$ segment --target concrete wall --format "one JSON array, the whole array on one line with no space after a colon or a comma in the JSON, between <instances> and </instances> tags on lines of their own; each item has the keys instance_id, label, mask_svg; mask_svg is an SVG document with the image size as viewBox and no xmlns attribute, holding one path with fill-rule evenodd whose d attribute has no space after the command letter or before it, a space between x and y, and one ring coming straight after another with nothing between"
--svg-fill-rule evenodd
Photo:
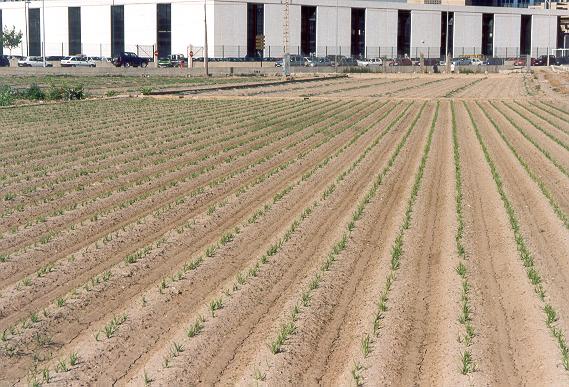
<instances>
[{"instance_id":1,"label":"concrete wall","mask_svg":"<svg viewBox=\"0 0 569 387\"><path fill-rule=\"evenodd\" d=\"M317 21L316 25L317 31L316 50L318 56L332 55L336 54L336 45L338 45L338 54L346 55L350 55L351 49L351 8L341 7L335 7L319 6L317 9ZM336 41L336 30L338 30L338 38ZM337 20L338 24L336 25Z\"/></svg>"},{"instance_id":2,"label":"concrete wall","mask_svg":"<svg viewBox=\"0 0 569 387\"><path fill-rule=\"evenodd\" d=\"M214 3L214 14L216 22L214 32L214 48L210 50L211 54L217 57L245 57L247 54L247 3ZM211 45L213 42L207 36Z\"/></svg>"},{"instance_id":3,"label":"concrete wall","mask_svg":"<svg viewBox=\"0 0 569 387\"><path fill-rule=\"evenodd\" d=\"M550 53L551 48L555 48L557 44L557 16L533 15L532 18L531 44L532 50L532 56L536 57L548 54L548 48Z\"/></svg>"},{"instance_id":4,"label":"concrete wall","mask_svg":"<svg viewBox=\"0 0 569 387\"><path fill-rule=\"evenodd\" d=\"M264 52L264 57L281 57L283 52L282 19L283 8L281 4L265 4L264 9L264 22L265 44L266 48ZM292 5L289 9L289 51L294 54L298 52L300 44L301 7Z\"/></svg>"},{"instance_id":5,"label":"concrete wall","mask_svg":"<svg viewBox=\"0 0 569 387\"><path fill-rule=\"evenodd\" d=\"M441 11L421 11L413 10L411 13L411 57L419 57L421 53L427 58L431 57L436 58L440 57L441 23Z\"/></svg>"},{"instance_id":6,"label":"concrete wall","mask_svg":"<svg viewBox=\"0 0 569 387\"><path fill-rule=\"evenodd\" d=\"M342 47L342 54L350 53L351 8L366 8L366 35L367 57L390 56L392 50L396 53L397 9L412 10L412 37L411 48L413 52L430 47L428 51L436 51L440 44L440 11L455 12L454 44L455 50L465 47L464 54L476 53L481 47L482 13L495 13L494 46L496 55L505 56L515 56L519 50L520 36L520 14L533 15L532 30L532 47L535 53L540 49L556 43L557 30L553 24L548 32L548 12L555 18L559 15L569 15L568 11L551 10L477 7L461 7L453 5L432 5L377 1L343 0L339 13L339 42ZM93 56L110 56L110 7L113 3L125 5L125 48L134 52L136 45L154 45L156 40L156 2L168 2L172 4L172 53L186 53L191 45L197 57L202 55L204 42L203 3L184 0L50 0L46 2L46 46L48 55L68 55L67 6L81 6L83 53ZM221 45L226 46L225 56L231 56L229 47L243 46L241 56L245 56L246 38L246 4L240 0L208 1L208 37L211 55L222 56ZM291 53L296 53L300 44L300 26L301 4L317 6L317 46L318 54L333 53L336 42L336 0L300 0L290 6L289 26L290 30L289 44ZM276 57L282 54L282 6L280 0L263 0L265 7L265 26L266 46L272 46L271 56ZM25 33L24 2L0 2L0 7L3 11L3 24L15 27ZM13 51L13 55L25 55L25 35L23 44ZM41 2L33 1L30 7L41 7ZM264 55L269 56L268 47Z\"/></svg>"},{"instance_id":7,"label":"concrete wall","mask_svg":"<svg viewBox=\"0 0 569 387\"><path fill-rule=\"evenodd\" d=\"M151 46L156 45L157 35L156 25L157 23L157 8L156 4L134 4L130 5L125 5L124 10L125 45L125 50L137 53L137 45ZM140 24L140 20L144 20L144 23ZM150 51L149 55L153 55Z\"/></svg>"},{"instance_id":8,"label":"concrete wall","mask_svg":"<svg viewBox=\"0 0 569 387\"><path fill-rule=\"evenodd\" d=\"M196 57L203 57L203 50L205 33L204 26L204 10L203 3L176 3L172 2L172 53L183 54L187 55L190 49L192 49ZM208 3L207 8L208 30L208 43L210 47L208 55L212 55L215 41L214 30L217 21L214 15L214 4Z\"/></svg>"},{"instance_id":9,"label":"concrete wall","mask_svg":"<svg viewBox=\"0 0 569 387\"><path fill-rule=\"evenodd\" d=\"M482 13L456 12L454 14L453 52L453 56L481 54L482 44Z\"/></svg>"},{"instance_id":10,"label":"concrete wall","mask_svg":"<svg viewBox=\"0 0 569 387\"><path fill-rule=\"evenodd\" d=\"M81 20L82 24L81 28L83 53L90 56L111 56L111 23L110 8L104 5L98 6L90 6L81 6Z\"/></svg>"},{"instance_id":11,"label":"concrete wall","mask_svg":"<svg viewBox=\"0 0 569 387\"><path fill-rule=\"evenodd\" d=\"M514 14L494 14L494 56L505 57L519 57L521 24L521 16Z\"/></svg>"},{"instance_id":12,"label":"concrete wall","mask_svg":"<svg viewBox=\"0 0 569 387\"><path fill-rule=\"evenodd\" d=\"M382 57L392 58L397 56L397 26L398 14L397 10L389 9L367 9L366 14L366 37L367 55L369 58Z\"/></svg>"}]
</instances>

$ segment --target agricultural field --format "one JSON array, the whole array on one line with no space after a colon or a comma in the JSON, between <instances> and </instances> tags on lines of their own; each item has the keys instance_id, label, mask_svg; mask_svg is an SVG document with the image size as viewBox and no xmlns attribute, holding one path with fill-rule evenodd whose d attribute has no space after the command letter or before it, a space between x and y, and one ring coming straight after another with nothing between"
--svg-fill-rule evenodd
<instances>
[{"instance_id":1,"label":"agricultural field","mask_svg":"<svg viewBox=\"0 0 569 387\"><path fill-rule=\"evenodd\" d=\"M363 77L225 91L188 96L103 99L0 108L0 318L0 385L569 385L569 260L569 101L543 97L533 77L522 75L488 77L470 75L445 77Z\"/></svg>"},{"instance_id":2,"label":"agricultural field","mask_svg":"<svg viewBox=\"0 0 569 387\"><path fill-rule=\"evenodd\" d=\"M14 88L26 88L33 84L43 88L47 88L52 86L59 87L67 85L83 85L88 93L95 96L107 94L122 93L139 93L142 88L156 91L159 90L182 88L189 88L197 86L232 84L239 84L247 82L263 82L274 81L275 77L261 77L257 76L245 77L219 77L207 78L200 76L196 77L143 75L136 76L124 75L108 75L110 74L87 76L79 76L62 74L60 75L23 75L8 75L0 77L0 87L7 86Z\"/></svg>"}]
</instances>

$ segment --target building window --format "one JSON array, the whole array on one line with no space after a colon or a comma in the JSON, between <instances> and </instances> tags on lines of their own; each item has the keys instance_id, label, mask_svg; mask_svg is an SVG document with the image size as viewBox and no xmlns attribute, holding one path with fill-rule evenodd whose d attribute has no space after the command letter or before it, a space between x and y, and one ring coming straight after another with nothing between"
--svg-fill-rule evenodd
<instances>
[{"instance_id":1,"label":"building window","mask_svg":"<svg viewBox=\"0 0 569 387\"><path fill-rule=\"evenodd\" d=\"M317 11L316 7L312 6L301 6L301 54L304 56L310 56L316 53L316 19Z\"/></svg>"},{"instance_id":2,"label":"building window","mask_svg":"<svg viewBox=\"0 0 569 387\"><path fill-rule=\"evenodd\" d=\"M398 12L397 51L398 56L410 56L411 32L411 11L405 10L399 10Z\"/></svg>"},{"instance_id":3,"label":"building window","mask_svg":"<svg viewBox=\"0 0 569 387\"><path fill-rule=\"evenodd\" d=\"M482 21L482 55L487 56L493 56L493 46L494 14L483 14Z\"/></svg>"},{"instance_id":4,"label":"building window","mask_svg":"<svg viewBox=\"0 0 569 387\"><path fill-rule=\"evenodd\" d=\"M167 57L171 55L171 4L157 4L157 45L158 55L161 57Z\"/></svg>"},{"instance_id":5,"label":"building window","mask_svg":"<svg viewBox=\"0 0 569 387\"><path fill-rule=\"evenodd\" d=\"M532 15L521 15L520 41L520 55L531 55L531 41L532 19Z\"/></svg>"},{"instance_id":6,"label":"building window","mask_svg":"<svg viewBox=\"0 0 569 387\"><path fill-rule=\"evenodd\" d=\"M28 8L29 34L29 56L41 56L41 46L40 13L40 8Z\"/></svg>"},{"instance_id":7,"label":"building window","mask_svg":"<svg viewBox=\"0 0 569 387\"><path fill-rule=\"evenodd\" d=\"M263 58L263 49L261 49L261 42L264 35L264 4L247 3L247 57ZM256 44L258 40L260 44Z\"/></svg>"},{"instance_id":8,"label":"building window","mask_svg":"<svg viewBox=\"0 0 569 387\"><path fill-rule=\"evenodd\" d=\"M366 10L362 8L351 8L351 53L352 57L364 58L365 54L365 14Z\"/></svg>"},{"instance_id":9,"label":"building window","mask_svg":"<svg viewBox=\"0 0 569 387\"><path fill-rule=\"evenodd\" d=\"M453 40L454 16L454 12L450 12L443 11L441 14L441 32L440 55L442 57L446 57L447 51L451 58L453 56ZM447 15L448 17L448 42L447 39Z\"/></svg>"},{"instance_id":10,"label":"building window","mask_svg":"<svg viewBox=\"0 0 569 387\"><path fill-rule=\"evenodd\" d=\"M117 5L115 6L111 6L111 56L115 57L122 52L124 52L124 5Z\"/></svg>"},{"instance_id":11,"label":"building window","mask_svg":"<svg viewBox=\"0 0 569 387\"><path fill-rule=\"evenodd\" d=\"M0 9L0 33L3 28L2 17L2 9ZM0 44L0 56L4 55L3 54L3 46L4 45Z\"/></svg>"},{"instance_id":12,"label":"building window","mask_svg":"<svg viewBox=\"0 0 569 387\"><path fill-rule=\"evenodd\" d=\"M69 55L76 55L82 53L81 40L81 11L80 7L68 7L68 26L69 48Z\"/></svg>"}]
</instances>

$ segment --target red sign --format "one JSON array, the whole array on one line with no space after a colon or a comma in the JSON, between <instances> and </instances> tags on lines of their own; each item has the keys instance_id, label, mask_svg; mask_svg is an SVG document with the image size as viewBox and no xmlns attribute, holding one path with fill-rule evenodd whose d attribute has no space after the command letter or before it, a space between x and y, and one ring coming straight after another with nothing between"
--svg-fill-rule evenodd
<instances>
[{"instance_id":1,"label":"red sign","mask_svg":"<svg viewBox=\"0 0 569 387\"><path fill-rule=\"evenodd\" d=\"M158 57L159 53L157 49L154 53L154 56Z\"/></svg>"},{"instance_id":2,"label":"red sign","mask_svg":"<svg viewBox=\"0 0 569 387\"><path fill-rule=\"evenodd\" d=\"M194 54L193 51L190 51L189 53L189 57L193 57Z\"/></svg>"}]
</instances>

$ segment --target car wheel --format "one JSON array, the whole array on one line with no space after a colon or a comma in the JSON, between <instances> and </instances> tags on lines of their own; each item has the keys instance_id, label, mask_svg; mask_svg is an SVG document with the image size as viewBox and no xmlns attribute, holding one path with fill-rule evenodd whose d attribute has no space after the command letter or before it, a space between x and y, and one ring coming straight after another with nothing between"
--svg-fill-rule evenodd
<instances>
[{"instance_id":1,"label":"car wheel","mask_svg":"<svg viewBox=\"0 0 569 387\"><path fill-rule=\"evenodd\" d=\"M124 65L124 67L130 67L130 63L129 62L125 62Z\"/></svg>"}]
</instances>

